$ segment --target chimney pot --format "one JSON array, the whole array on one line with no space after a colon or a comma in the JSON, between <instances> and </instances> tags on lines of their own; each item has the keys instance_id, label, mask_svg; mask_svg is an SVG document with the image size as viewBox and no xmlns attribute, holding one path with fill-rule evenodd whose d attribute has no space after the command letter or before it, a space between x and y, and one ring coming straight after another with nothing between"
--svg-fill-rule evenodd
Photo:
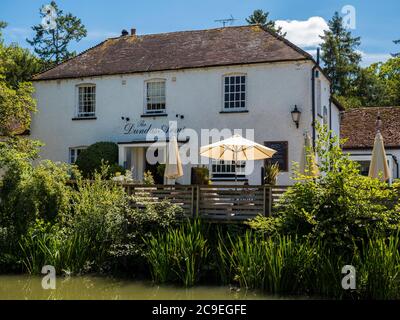
<instances>
[{"instance_id":1,"label":"chimney pot","mask_svg":"<svg viewBox=\"0 0 400 320\"><path fill-rule=\"evenodd\" d=\"M132 37L134 35L136 35L136 29L134 28L131 29L131 33Z\"/></svg>"}]
</instances>

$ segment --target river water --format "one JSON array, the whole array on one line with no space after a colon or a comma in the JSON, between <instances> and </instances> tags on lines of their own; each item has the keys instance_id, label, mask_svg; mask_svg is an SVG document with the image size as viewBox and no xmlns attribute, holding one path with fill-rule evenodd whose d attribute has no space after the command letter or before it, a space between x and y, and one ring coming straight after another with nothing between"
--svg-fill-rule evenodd
<instances>
[{"instance_id":1,"label":"river water","mask_svg":"<svg viewBox=\"0 0 400 320\"><path fill-rule=\"evenodd\" d=\"M162 286L154 285L150 282L145 282L104 277L90 276L58 277L56 280L56 290L44 290L41 285L42 277L23 275L2 275L0 278L0 300L16 299L19 300L46 300L50 299L79 300L149 300L155 299L166 300L213 300L222 299L226 300L253 299L273 300L278 299L286 299L283 297L266 295L255 291L237 290L224 286L198 286L188 289L172 286Z\"/></svg>"}]
</instances>

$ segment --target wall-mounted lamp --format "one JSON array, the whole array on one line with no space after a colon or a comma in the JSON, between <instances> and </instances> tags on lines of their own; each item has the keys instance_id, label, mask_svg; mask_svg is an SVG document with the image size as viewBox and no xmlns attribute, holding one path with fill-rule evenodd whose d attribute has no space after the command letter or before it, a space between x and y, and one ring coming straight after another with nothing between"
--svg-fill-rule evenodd
<instances>
[{"instance_id":1,"label":"wall-mounted lamp","mask_svg":"<svg viewBox=\"0 0 400 320\"><path fill-rule=\"evenodd\" d=\"M299 128L299 124L301 113L301 112L297 107L297 105L295 105L293 110L291 112L292 119L295 124L296 124L296 128Z\"/></svg>"}]
</instances>

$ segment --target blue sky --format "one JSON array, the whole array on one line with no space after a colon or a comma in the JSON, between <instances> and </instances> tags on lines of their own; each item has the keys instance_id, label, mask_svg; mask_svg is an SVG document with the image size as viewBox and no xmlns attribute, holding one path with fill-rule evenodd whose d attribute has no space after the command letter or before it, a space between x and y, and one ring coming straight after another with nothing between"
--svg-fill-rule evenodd
<instances>
[{"instance_id":1,"label":"blue sky","mask_svg":"<svg viewBox=\"0 0 400 320\"><path fill-rule=\"evenodd\" d=\"M259 8L270 12L271 19L280 20L287 30L289 39L311 52L315 49L317 37L335 11L341 11L346 4L355 7L356 19L356 28L351 32L362 37L362 44L360 48L363 54L364 64L387 59L391 52L400 51L400 45L393 44L392 40L400 38L400 1L396 0L369 1L363 0L354 1L318 0L298 1L290 0L204 0L200 1L186 0L154 0L150 1L122 0L58 0L59 7L68 12L80 17L88 30L88 37L71 48L79 52L94 45L108 37L117 36L122 29L136 28L138 34L143 34L185 30L212 28L221 26L215 20L232 16L237 19L233 25L241 25L246 24L245 19L255 9ZM0 0L0 19L10 23L4 34L6 43L17 42L22 46L27 47L26 37L32 37L31 26L40 23L39 8L44 4L48 4L51 0Z\"/></svg>"}]
</instances>

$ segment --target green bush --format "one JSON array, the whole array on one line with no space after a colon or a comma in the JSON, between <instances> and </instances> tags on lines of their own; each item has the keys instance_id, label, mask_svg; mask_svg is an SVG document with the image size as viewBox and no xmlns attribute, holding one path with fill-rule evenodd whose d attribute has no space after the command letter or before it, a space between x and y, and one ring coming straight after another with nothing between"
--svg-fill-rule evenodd
<instances>
[{"instance_id":1,"label":"green bush","mask_svg":"<svg viewBox=\"0 0 400 320\"><path fill-rule=\"evenodd\" d=\"M316 149L319 161L319 171L324 173L315 179L304 176L295 171L298 182L287 190L278 203L275 209L276 215L271 218L260 218L250 223L252 227L267 234L276 233L295 235L325 242L329 246L334 247L352 253L355 244L360 244L363 240L367 239L370 232L379 233L383 236L391 233L399 227L400 219L400 211L395 206L398 194L384 182L360 175L357 164L342 153L338 139L332 133L322 128L318 128L318 140Z\"/></svg>"},{"instance_id":2,"label":"green bush","mask_svg":"<svg viewBox=\"0 0 400 320\"><path fill-rule=\"evenodd\" d=\"M44 161L33 167L27 154L18 151L14 149L6 152L0 155L0 165L5 162L5 173L3 177L3 186L0 192L0 225L12 227L17 235L24 234L32 223L37 219L43 219L47 221L55 220L58 214L66 214L70 209L70 205L69 201L72 189L66 184L70 177L69 173L70 169L68 165L60 164L56 164L50 161Z\"/></svg>"},{"instance_id":3,"label":"green bush","mask_svg":"<svg viewBox=\"0 0 400 320\"><path fill-rule=\"evenodd\" d=\"M127 220L128 218L127 234L125 239L122 243L114 244L111 249L112 260L115 268L122 272L127 272L132 275L136 273L147 274L146 263L146 259L147 247L144 240L149 238L153 235L160 233L165 233L172 228L176 227L183 214L182 208L167 201L163 201L157 203L145 197L139 197L135 196L130 199L131 203L140 204L141 208L129 209Z\"/></svg>"},{"instance_id":4,"label":"green bush","mask_svg":"<svg viewBox=\"0 0 400 320\"><path fill-rule=\"evenodd\" d=\"M124 169L118 165L118 147L116 143L110 142L99 142L90 146L86 149L81 152L76 161L76 165L82 173L85 178L92 178L95 172L100 170L103 164L110 165L109 176L114 176L116 172L124 172Z\"/></svg>"}]
</instances>

